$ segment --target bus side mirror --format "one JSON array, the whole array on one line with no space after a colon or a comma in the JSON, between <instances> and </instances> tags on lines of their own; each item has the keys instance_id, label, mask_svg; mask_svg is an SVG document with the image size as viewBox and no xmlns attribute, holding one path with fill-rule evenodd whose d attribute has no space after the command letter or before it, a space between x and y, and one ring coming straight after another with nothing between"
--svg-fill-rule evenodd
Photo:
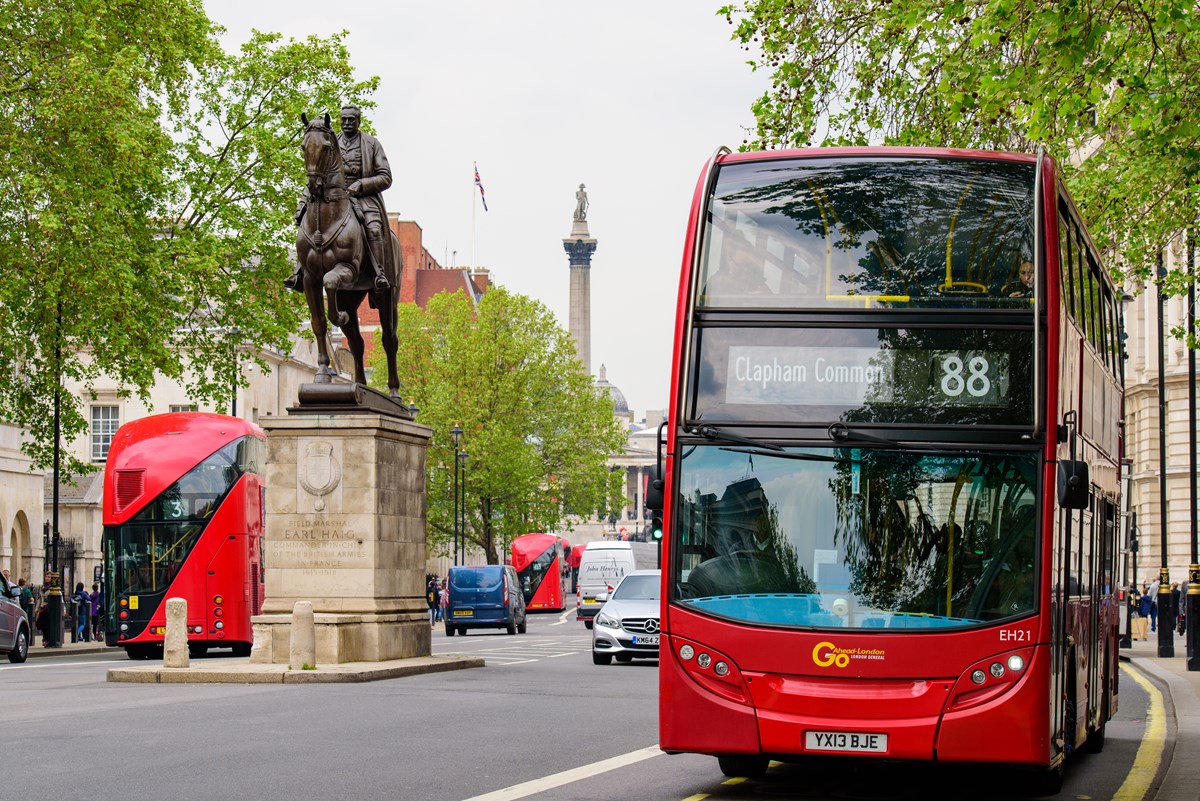
<instances>
[{"instance_id":1,"label":"bus side mirror","mask_svg":"<svg viewBox=\"0 0 1200 801\"><path fill-rule=\"evenodd\" d=\"M1058 462L1058 498L1060 507L1068 509L1088 509L1090 500L1090 485L1088 465L1085 461L1063 459Z\"/></svg>"},{"instance_id":2,"label":"bus side mirror","mask_svg":"<svg viewBox=\"0 0 1200 801\"><path fill-rule=\"evenodd\" d=\"M652 467L647 484L646 496L643 504L648 511L661 512L664 506L663 479L658 465Z\"/></svg>"}]
</instances>

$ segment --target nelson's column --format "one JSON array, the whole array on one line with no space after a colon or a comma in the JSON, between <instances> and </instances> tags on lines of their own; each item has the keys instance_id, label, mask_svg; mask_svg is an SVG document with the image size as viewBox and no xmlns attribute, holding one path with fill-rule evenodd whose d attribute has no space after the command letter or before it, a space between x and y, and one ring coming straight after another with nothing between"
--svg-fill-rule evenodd
<instances>
[{"instance_id":1,"label":"nelson's column","mask_svg":"<svg viewBox=\"0 0 1200 801\"><path fill-rule=\"evenodd\" d=\"M590 274L591 258L597 247L597 240L590 237L586 219L588 201L585 186L581 183L576 194L576 204L570 236L563 239L564 248L569 257L570 277L569 318L569 332L575 343L578 355L587 373L591 375L590 356Z\"/></svg>"}]
</instances>

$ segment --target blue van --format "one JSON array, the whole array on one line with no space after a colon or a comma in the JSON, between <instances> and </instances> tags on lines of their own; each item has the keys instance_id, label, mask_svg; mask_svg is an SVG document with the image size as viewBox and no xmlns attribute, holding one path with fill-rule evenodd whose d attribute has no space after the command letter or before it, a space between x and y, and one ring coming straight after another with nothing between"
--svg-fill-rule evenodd
<instances>
[{"instance_id":1,"label":"blue van","mask_svg":"<svg viewBox=\"0 0 1200 801\"><path fill-rule=\"evenodd\" d=\"M525 602L514 568L510 565L488 565L475 567L457 566L449 568L447 585L448 593L448 605L445 611L445 630L447 636L453 636L456 631L464 637L468 628L505 628L508 634L525 633L527 625Z\"/></svg>"}]
</instances>

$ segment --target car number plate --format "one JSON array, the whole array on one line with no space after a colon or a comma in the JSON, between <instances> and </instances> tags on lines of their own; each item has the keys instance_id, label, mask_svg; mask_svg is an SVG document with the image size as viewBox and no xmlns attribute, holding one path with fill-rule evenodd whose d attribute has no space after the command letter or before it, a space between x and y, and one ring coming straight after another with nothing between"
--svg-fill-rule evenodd
<instances>
[{"instance_id":1,"label":"car number plate","mask_svg":"<svg viewBox=\"0 0 1200 801\"><path fill-rule=\"evenodd\" d=\"M469 609L457 609L452 612L455 617L464 616L473 616L473 610Z\"/></svg>"},{"instance_id":2,"label":"car number plate","mask_svg":"<svg viewBox=\"0 0 1200 801\"><path fill-rule=\"evenodd\" d=\"M594 599L584 599L583 602L584 605L596 605L601 603Z\"/></svg>"},{"instance_id":3,"label":"car number plate","mask_svg":"<svg viewBox=\"0 0 1200 801\"><path fill-rule=\"evenodd\" d=\"M633 635L633 645L659 645L659 635Z\"/></svg>"},{"instance_id":4,"label":"car number plate","mask_svg":"<svg viewBox=\"0 0 1200 801\"><path fill-rule=\"evenodd\" d=\"M877 753L887 753L888 734L883 733L844 732L829 731L805 731L805 749L812 751L831 751Z\"/></svg>"}]
</instances>

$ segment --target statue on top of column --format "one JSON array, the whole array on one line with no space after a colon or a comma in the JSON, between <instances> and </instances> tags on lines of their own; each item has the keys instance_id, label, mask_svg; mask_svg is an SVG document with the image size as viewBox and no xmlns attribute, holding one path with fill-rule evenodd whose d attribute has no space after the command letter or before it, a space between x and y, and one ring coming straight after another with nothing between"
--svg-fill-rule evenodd
<instances>
[{"instance_id":1,"label":"statue on top of column","mask_svg":"<svg viewBox=\"0 0 1200 801\"><path fill-rule=\"evenodd\" d=\"M576 194L577 204L573 216L574 221L585 221L587 209L589 204L587 194L585 190L585 185L581 183Z\"/></svg>"}]
</instances>

